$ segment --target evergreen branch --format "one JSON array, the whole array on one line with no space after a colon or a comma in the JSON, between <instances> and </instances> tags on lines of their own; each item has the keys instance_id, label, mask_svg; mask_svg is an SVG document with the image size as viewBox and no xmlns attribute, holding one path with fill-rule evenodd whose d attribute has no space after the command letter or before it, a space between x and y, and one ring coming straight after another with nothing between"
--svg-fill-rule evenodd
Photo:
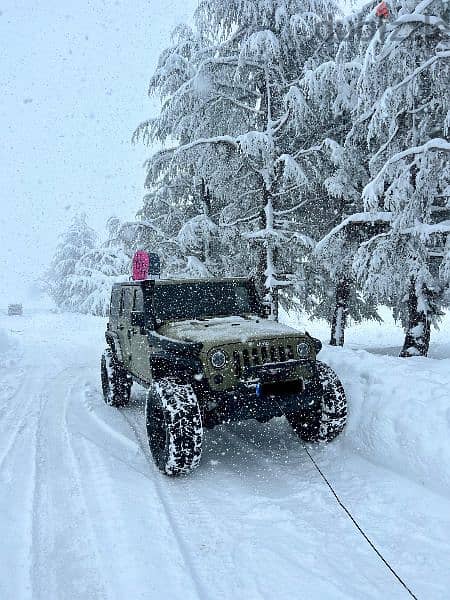
<instances>
[{"instance_id":1,"label":"evergreen branch","mask_svg":"<svg viewBox=\"0 0 450 600\"><path fill-rule=\"evenodd\" d=\"M274 211L274 213L277 217L286 215L287 214L294 212L299 209L301 208L310 202L311 202L311 198L307 198L309 199L303 201L295 206L289 209L278 211Z\"/></svg>"},{"instance_id":2,"label":"evergreen branch","mask_svg":"<svg viewBox=\"0 0 450 600\"><path fill-rule=\"evenodd\" d=\"M376 188L381 181L385 174L387 169L393 164L401 160L410 156L415 156L430 151L437 151L450 152L450 142L442 138L434 138L422 145L409 148L392 156L383 166L375 178L368 184L366 186L363 191L363 198L368 199L373 192L377 197L379 194L376 190Z\"/></svg>"},{"instance_id":3,"label":"evergreen branch","mask_svg":"<svg viewBox=\"0 0 450 600\"><path fill-rule=\"evenodd\" d=\"M320 253L325 248L329 241L349 225L356 224L365 224L369 223L373 224L377 222L391 223L394 215L390 212L365 212L363 213L356 213L344 219L316 244L315 252Z\"/></svg>"},{"instance_id":4,"label":"evergreen branch","mask_svg":"<svg viewBox=\"0 0 450 600\"><path fill-rule=\"evenodd\" d=\"M323 148L324 142L320 143L322 144L311 146L310 148L303 150L303 149L296 152L293 156L296 160L299 156L302 156L316 152L321 151Z\"/></svg>"},{"instance_id":5,"label":"evergreen branch","mask_svg":"<svg viewBox=\"0 0 450 600\"><path fill-rule=\"evenodd\" d=\"M415 10L413 13L409 14L402 15L393 22L392 26L407 24L416 23L427 25L436 26L442 31L449 33L449 27L447 23L442 19L438 17L432 15L417 13Z\"/></svg>"},{"instance_id":6,"label":"evergreen branch","mask_svg":"<svg viewBox=\"0 0 450 600\"><path fill-rule=\"evenodd\" d=\"M228 145L232 147L236 150L239 150L239 145L236 140L236 139L230 136L217 136L209 138L200 138L189 143L180 146L174 149L173 148L175 156L181 152L190 150L200 145L217 144L223 144Z\"/></svg>"},{"instance_id":7,"label":"evergreen branch","mask_svg":"<svg viewBox=\"0 0 450 600\"><path fill-rule=\"evenodd\" d=\"M234 222L228 222L220 223L219 226L222 227L231 227L236 225L240 223L249 222L249 221L257 219L259 217L259 213L255 215L251 215L251 216L235 220Z\"/></svg>"},{"instance_id":8,"label":"evergreen branch","mask_svg":"<svg viewBox=\"0 0 450 600\"><path fill-rule=\"evenodd\" d=\"M222 101L227 101L236 106L243 109L258 115L263 115L262 111L254 107L248 106L248 105L233 98L228 96L217 96L207 102L203 105L201 111L206 106L211 103L219 103Z\"/></svg>"},{"instance_id":9,"label":"evergreen branch","mask_svg":"<svg viewBox=\"0 0 450 600\"><path fill-rule=\"evenodd\" d=\"M445 58L450 58L450 50L448 51L442 51L438 52L432 57L420 66L416 68L413 72L393 87L387 88L379 102L382 102L386 95L386 94L396 90L405 85L430 66L435 62L440 59Z\"/></svg>"},{"instance_id":10,"label":"evergreen branch","mask_svg":"<svg viewBox=\"0 0 450 600\"><path fill-rule=\"evenodd\" d=\"M393 132L390 136L388 140L381 146L371 159L369 164L372 164L384 150L388 147L395 137L399 130L399 129L398 125L396 125Z\"/></svg>"}]
</instances>

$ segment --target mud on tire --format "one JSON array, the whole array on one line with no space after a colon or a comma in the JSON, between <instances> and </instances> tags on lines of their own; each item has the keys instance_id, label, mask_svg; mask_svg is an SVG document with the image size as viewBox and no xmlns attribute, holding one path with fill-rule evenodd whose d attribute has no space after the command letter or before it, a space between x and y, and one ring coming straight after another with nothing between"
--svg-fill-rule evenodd
<instances>
[{"instance_id":1,"label":"mud on tire","mask_svg":"<svg viewBox=\"0 0 450 600\"><path fill-rule=\"evenodd\" d=\"M125 406L129 403L132 383L132 379L119 362L110 348L108 348L102 353L101 364L101 378L103 395L105 403L110 406L117 407Z\"/></svg>"},{"instance_id":2,"label":"mud on tire","mask_svg":"<svg viewBox=\"0 0 450 600\"><path fill-rule=\"evenodd\" d=\"M316 363L318 376L323 389L323 393L318 410L312 413L302 412L286 415L289 422L299 437L305 441L315 441L330 442L340 434L345 427L347 415L347 403L345 393L342 384L334 371L324 363L317 361Z\"/></svg>"},{"instance_id":3,"label":"mud on tire","mask_svg":"<svg viewBox=\"0 0 450 600\"><path fill-rule=\"evenodd\" d=\"M189 383L182 383L172 378L161 378L153 383L152 387L149 391L146 404L146 426L150 449L154 460L159 469L167 475L174 476L186 474L198 467L201 458L203 431L201 416L195 392Z\"/></svg>"}]
</instances>

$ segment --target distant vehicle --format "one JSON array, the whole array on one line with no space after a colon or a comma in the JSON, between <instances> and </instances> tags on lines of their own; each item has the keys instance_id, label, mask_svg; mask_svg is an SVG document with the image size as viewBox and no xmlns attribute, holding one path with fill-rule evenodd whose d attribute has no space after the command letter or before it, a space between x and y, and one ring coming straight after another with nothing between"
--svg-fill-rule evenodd
<instances>
[{"instance_id":1,"label":"distant vehicle","mask_svg":"<svg viewBox=\"0 0 450 600\"><path fill-rule=\"evenodd\" d=\"M253 280L246 277L190 280L139 280L113 285L109 320L106 333L107 348L102 356L101 375L104 400L108 405L118 407L128 404L133 380L148 388L146 408L146 426L151 453L158 468L167 475L186 474L199 464L202 447L203 430L220 424L251 419L265 422L284 415L300 439L306 441L331 441L344 429L347 411L345 393L339 380L331 368L315 359L322 346L319 340L267 318L265 308L258 296Z\"/></svg>"},{"instance_id":2,"label":"distant vehicle","mask_svg":"<svg viewBox=\"0 0 450 600\"><path fill-rule=\"evenodd\" d=\"M19 316L23 315L23 309L22 304L16 304L9 304L8 307L8 315L13 316Z\"/></svg>"}]
</instances>

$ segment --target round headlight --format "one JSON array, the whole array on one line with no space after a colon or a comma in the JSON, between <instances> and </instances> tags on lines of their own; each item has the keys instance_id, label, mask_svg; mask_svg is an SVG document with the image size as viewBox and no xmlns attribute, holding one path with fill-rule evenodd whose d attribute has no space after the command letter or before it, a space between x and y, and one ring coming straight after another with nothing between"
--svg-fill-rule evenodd
<instances>
[{"instance_id":1,"label":"round headlight","mask_svg":"<svg viewBox=\"0 0 450 600\"><path fill-rule=\"evenodd\" d=\"M213 366L214 367L219 369L224 367L226 363L226 355L224 351L220 350L215 350L211 355L210 359Z\"/></svg>"},{"instance_id":2,"label":"round headlight","mask_svg":"<svg viewBox=\"0 0 450 600\"><path fill-rule=\"evenodd\" d=\"M310 355L310 345L305 342L300 342L297 346L297 352L300 358L308 358Z\"/></svg>"}]
</instances>

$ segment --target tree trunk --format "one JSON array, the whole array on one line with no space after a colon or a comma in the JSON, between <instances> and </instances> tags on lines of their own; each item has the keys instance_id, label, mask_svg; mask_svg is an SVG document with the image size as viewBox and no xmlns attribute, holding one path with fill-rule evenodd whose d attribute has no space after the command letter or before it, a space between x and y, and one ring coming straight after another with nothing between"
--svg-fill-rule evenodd
<instances>
[{"instance_id":1,"label":"tree trunk","mask_svg":"<svg viewBox=\"0 0 450 600\"><path fill-rule=\"evenodd\" d=\"M335 304L332 322L330 345L335 346L343 346L344 344L345 329L348 315L348 303L350 295L350 280L347 278L342 278L337 282Z\"/></svg>"},{"instance_id":2,"label":"tree trunk","mask_svg":"<svg viewBox=\"0 0 450 600\"><path fill-rule=\"evenodd\" d=\"M265 284L266 279L265 274L267 261L266 256L266 249L263 242L261 240L257 240L256 243L257 264L256 267L256 286L259 294L262 297L266 295L267 291ZM263 205L259 211L259 227L261 230L265 229L267 224L266 220L266 216Z\"/></svg>"},{"instance_id":3,"label":"tree trunk","mask_svg":"<svg viewBox=\"0 0 450 600\"><path fill-rule=\"evenodd\" d=\"M271 319L275 321L278 321L279 317L279 289L277 288L272 288L270 293L271 297Z\"/></svg>"},{"instance_id":4,"label":"tree trunk","mask_svg":"<svg viewBox=\"0 0 450 600\"><path fill-rule=\"evenodd\" d=\"M201 197L201 209L204 215L210 218L211 212L211 198L209 189L206 185L204 178L202 178L201 183L200 195ZM209 234L204 237L203 241L200 259L203 264L205 264L206 268L208 269L210 265L211 253L211 238Z\"/></svg>"},{"instance_id":5,"label":"tree trunk","mask_svg":"<svg viewBox=\"0 0 450 600\"><path fill-rule=\"evenodd\" d=\"M431 324L431 312L429 308L429 291L423 286L421 292L421 298L419 299L417 293L417 285L415 280L413 280L410 287L408 301L408 324L406 330L405 341L400 355L401 357L422 356L427 356L430 342Z\"/></svg>"},{"instance_id":6,"label":"tree trunk","mask_svg":"<svg viewBox=\"0 0 450 600\"><path fill-rule=\"evenodd\" d=\"M262 241L258 246L257 251L258 259L256 276L255 281L258 293L270 306L270 318L273 320L278 321L279 313L279 291L277 287L268 287L267 284L268 275L267 273L269 264L273 264L276 260L277 250L270 247L270 243L268 240L265 245Z\"/></svg>"},{"instance_id":7,"label":"tree trunk","mask_svg":"<svg viewBox=\"0 0 450 600\"><path fill-rule=\"evenodd\" d=\"M269 234L260 240L261 244L261 252L258 258L258 278L261 277L260 284L264 291L265 296L270 305L270 319L277 321L279 314L278 306L279 298L276 273L276 266L278 252ZM275 226L273 216L273 201L271 193L264 183L263 200L264 204L260 211L261 229L267 232L274 230Z\"/></svg>"}]
</instances>

